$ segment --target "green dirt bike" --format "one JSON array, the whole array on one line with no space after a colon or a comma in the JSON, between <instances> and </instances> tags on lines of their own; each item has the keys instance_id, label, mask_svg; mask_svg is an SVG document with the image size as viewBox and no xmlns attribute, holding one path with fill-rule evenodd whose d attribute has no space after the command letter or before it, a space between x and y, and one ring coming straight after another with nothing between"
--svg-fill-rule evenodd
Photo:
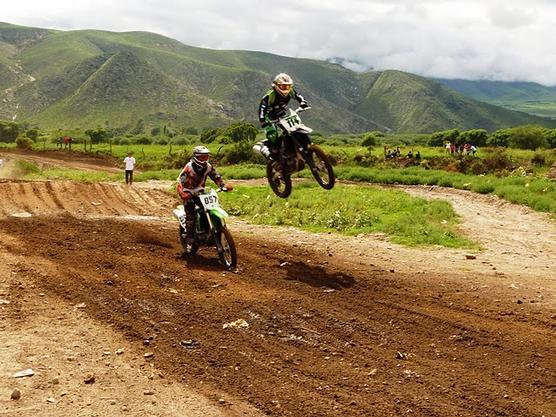
<instances>
[{"instance_id":1,"label":"green dirt bike","mask_svg":"<svg viewBox=\"0 0 556 417\"><path fill-rule=\"evenodd\" d=\"M278 197L285 198L291 194L292 188L291 174L304 169L307 165L317 182L323 189L332 189L335 183L335 174L329 159L322 149L312 142L309 135L313 130L303 124L298 113L310 109L310 107L294 109L289 109L277 120L276 124L282 131L280 148L277 160L270 160L267 164L267 177L270 187Z\"/></svg>"},{"instance_id":2,"label":"green dirt bike","mask_svg":"<svg viewBox=\"0 0 556 417\"><path fill-rule=\"evenodd\" d=\"M195 256L201 246L216 247L220 263L227 269L234 269L237 264L237 252L233 238L226 226L226 219L229 215L220 206L219 199L216 191L212 189L210 191L200 190L194 197L196 203L195 214L195 218L194 241L188 251L186 239L186 217L183 205L180 205L173 210L175 216L179 221L179 236L180 242L184 250L184 255L188 257ZM227 191L225 188L221 188L217 191Z\"/></svg>"}]
</instances>

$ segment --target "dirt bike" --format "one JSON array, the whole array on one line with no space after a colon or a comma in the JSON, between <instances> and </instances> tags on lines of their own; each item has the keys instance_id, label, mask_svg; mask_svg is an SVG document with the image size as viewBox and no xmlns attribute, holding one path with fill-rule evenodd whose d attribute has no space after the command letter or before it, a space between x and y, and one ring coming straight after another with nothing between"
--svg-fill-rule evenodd
<instances>
[{"instance_id":1,"label":"dirt bike","mask_svg":"<svg viewBox=\"0 0 556 417\"><path fill-rule=\"evenodd\" d=\"M310 107L294 109L287 109L283 115L279 117L276 123L283 132L279 152L276 160L270 160L267 164L267 177L270 187L276 195L282 198L288 197L292 190L291 174L303 170L307 164L318 184L325 189L332 189L335 183L335 175L328 157L320 147L312 143L309 135L313 130L303 124L297 113L310 109Z\"/></svg>"},{"instance_id":2,"label":"dirt bike","mask_svg":"<svg viewBox=\"0 0 556 417\"><path fill-rule=\"evenodd\" d=\"M232 269L236 267L237 263L237 252L233 238L226 226L225 219L229 216L220 206L219 199L216 191L212 189L210 191L200 190L194 197L196 202L195 215L194 241L188 249L186 235L186 215L183 205L180 205L174 209L174 214L179 221L179 238L186 257L195 256L201 246L216 247L220 263L227 269ZM217 191L227 191L223 187Z\"/></svg>"}]
</instances>

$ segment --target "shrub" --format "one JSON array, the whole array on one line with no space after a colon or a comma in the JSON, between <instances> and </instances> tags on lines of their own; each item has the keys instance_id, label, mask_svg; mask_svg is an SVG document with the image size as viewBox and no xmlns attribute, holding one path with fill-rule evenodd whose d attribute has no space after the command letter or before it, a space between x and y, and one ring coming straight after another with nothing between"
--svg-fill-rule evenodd
<instances>
[{"instance_id":1,"label":"shrub","mask_svg":"<svg viewBox=\"0 0 556 417\"><path fill-rule=\"evenodd\" d=\"M531 162L533 165L540 166L544 166L546 162L546 159L544 154L539 152L536 152L533 156L531 160Z\"/></svg>"},{"instance_id":2,"label":"shrub","mask_svg":"<svg viewBox=\"0 0 556 417\"><path fill-rule=\"evenodd\" d=\"M137 145L138 144L148 145L153 143L153 141L151 138L144 136L142 136L138 138L134 141Z\"/></svg>"},{"instance_id":3,"label":"shrub","mask_svg":"<svg viewBox=\"0 0 556 417\"><path fill-rule=\"evenodd\" d=\"M17 148L30 150L33 146L33 141L29 138L25 136L18 136L16 140L16 144Z\"/></svg>"}]
</instances>

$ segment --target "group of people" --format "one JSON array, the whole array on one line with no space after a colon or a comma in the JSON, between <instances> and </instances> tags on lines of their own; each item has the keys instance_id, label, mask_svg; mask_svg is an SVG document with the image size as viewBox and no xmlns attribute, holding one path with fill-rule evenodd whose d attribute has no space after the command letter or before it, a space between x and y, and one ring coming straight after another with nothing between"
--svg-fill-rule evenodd
<instances>
[{"instance_id":1,"label":"group of people","mask_svg":"<svg viewBox=\"0 0 556 417\"><path fill-rule=\"evenodd\" d=\"M398 158L402 156L401 149L397 146L395 150L391 149L388 149L385 145L384 150L384 156L386 160L391 159ZM419 161L421 160L421 156L420 151L418 151L414 154L412 150L409 150L406 156L409 159L414 159L415 161Z\"/></svg>"},{"instance_id":2,"label":"group of people","mask_svg":"<svg viewBox=\"0 0 556 417\"><path fill-rule=\"evenodd\" d=\"M445 146L446 152L453 155L459 154L462 155L466 155L471 154L475 156L477 151L477 147L469 143L456 144L451 142L448 142Z\"/></svg>"},{"instance_id":3,"label":"group of people","mask_svg":"<svg viewBox=\"0 0 556 417\"><path fill-rule=\"evenodd\" d=\"M62 148L66 149L71 150L71 145L73 141L73 139L71 136L67 135L58 138L57 143L57 148L62 149Z\"/></svg>"}]
</instances>

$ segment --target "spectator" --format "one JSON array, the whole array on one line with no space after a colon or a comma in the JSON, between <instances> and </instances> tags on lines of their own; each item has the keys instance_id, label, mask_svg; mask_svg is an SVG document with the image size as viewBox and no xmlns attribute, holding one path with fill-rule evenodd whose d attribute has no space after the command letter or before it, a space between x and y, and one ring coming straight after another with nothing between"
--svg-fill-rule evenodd
<instances>
[{"instance_id":1,"label":"spectator","mask_svg":"<svg viewBox=\"0 0 556 417\"><path fill-rule=\"evenodd\" d=\"M413 158L413 154L411 150L410 150L407 155L408 160L409 159L412 159Z\"/></svg>"},{"instance_id":2,"label":"spectator","mask_svg":"<svg viewBox=\"0 0 556 417\"><path fill-rule=\"evenodd\" d=\"M136 161L134 157L132 152L128 152L127 156L124 160L125 168L125 178L126 184L131 185L132 185L133 179L133 174L134 168Z\"/></svg>"},{"instance_id":3,"label":"spectator","mask_svg":"<svg viewBox=\"0 0 556 417\"><path fill-rule=\"evenodd\" d=\"M477 151L477 147L476 147L473 145L471 145L470 149L472 153L472 154L474 157Z\"/></svg>"},{"instance_id":4,"label":"spectator","mask_svg":"<svg viewBox=\"0 0 556 417\"><path fill-rule=\"evenodd\" d=\"M57 144L56 142L57 148L62 149L63 145L63 137L60 136L57 140Z\"/></svg>"},{"instance_id":5,"label":"spectator","mask_svg":"<svg viewBox=\"0 0 556 417\"><path fill-rule=\"evenodd\" d=\"M421 158L421 156L420 151L417 151L415 155L415 158L416 162L420 162Z\"/></svg>"}]
</instances>

